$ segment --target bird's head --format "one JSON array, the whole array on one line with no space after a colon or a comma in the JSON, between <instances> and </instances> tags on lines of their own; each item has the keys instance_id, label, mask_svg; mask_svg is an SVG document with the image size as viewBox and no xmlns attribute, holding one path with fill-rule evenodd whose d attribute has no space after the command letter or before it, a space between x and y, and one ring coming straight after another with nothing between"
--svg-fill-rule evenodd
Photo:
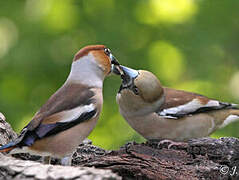
<instances>
[{"instance_id":1,"label":"bird's head","mask_svg":"<svg viewBox=\"0 0 239 180\"><path fill-rule=\"evenodd\" d=\"M74 57L72 65L71 72L68 79L71 81L83 83L86 81L91 84L95 84L93 82L99 81L103 81L106 76L110 74L113 65L119 65L119 64L115 57L114 57L109 49L103 45L91 45L85 47L78 51Z\"/></svg>"},{"instance_id":2,"label":"bird's head","mask_svg":"<svg viewBox=\"0 0 239 180\"><path fill-rule=\"evenodd\" d=\"M160 83L160 82L156 76L152 73L148 71L142 70L136 70L122 66L119 66L118 73L119 74L121 74L122 82L120 89L117 96L117 103L120 105L121 109L126 109L126 111L134 113L132 115L139 113L139 114L143 113L152 112L156 110L161 106L164 101L164 97L163 88Z\"/></svg>"}]
</instances>

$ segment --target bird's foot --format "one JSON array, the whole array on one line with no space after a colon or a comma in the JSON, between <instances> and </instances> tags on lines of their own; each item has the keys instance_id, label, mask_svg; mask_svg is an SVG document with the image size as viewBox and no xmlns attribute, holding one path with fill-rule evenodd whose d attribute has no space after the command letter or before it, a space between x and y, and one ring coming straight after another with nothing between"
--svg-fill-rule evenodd
<instances>
[{"instance_id":1,"label":"bird's foot","mask_svg":"<svg viewBox=\"0 0 239 180\"><path fill-rule=\"evenodd\" d=\"M183 149L187 148L188 144L184 142L177 142L170 140L166 140L168 139L164 140L163 140L159 142L157 147L159 148L161 146L165 144L168 144L168 147L166 148L171 149L173 146L178 147L181 149L183 148Z\"/></svg>"}]
</instances>

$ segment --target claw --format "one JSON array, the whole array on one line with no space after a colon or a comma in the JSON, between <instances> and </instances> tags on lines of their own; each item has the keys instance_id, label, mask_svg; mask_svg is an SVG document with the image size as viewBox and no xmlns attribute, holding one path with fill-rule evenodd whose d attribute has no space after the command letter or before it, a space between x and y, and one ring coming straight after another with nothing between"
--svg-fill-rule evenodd
<instances>
[{"instance_id":1,"label":"claw","mask_svg":"<svg viewBox=\"0 0 239 180\"><path fill-rule=\"evenodd\" d=\"M170 149L174 146L185 148L189 145L188 144L184 142L177 142L170 140L166 140L168 139L164 140L163 140L159 142L157 147L159 148L159 146L164 144L168 144L168 149Z\"/></svg>"}]
</instances>

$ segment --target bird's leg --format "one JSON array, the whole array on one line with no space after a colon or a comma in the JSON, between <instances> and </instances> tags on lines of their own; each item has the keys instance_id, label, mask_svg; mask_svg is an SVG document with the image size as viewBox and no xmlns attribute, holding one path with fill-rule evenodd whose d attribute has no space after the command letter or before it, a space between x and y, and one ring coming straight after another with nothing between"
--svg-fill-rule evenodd
<instances>
[{"instance_id":1,"label":"bird's leg","mask_svg":"<svg viewBox=\"0 0 239 180\"><path fill-rule=\"evenodd\" d=\"M172 140L164 139L166 140L163 140L158 143L158 148L160 145L167 144L168 144L168 149L171 149L173 146L186 148L188 145L187 143L183 142L176 142Z\"/></svg>"},{"instance_id":2,"label":"bird's leg","mask_svg":"<svg viewBox=\"0 0 239 180\"><path fill-rule=\"evenodd\" d=\"M51 157L49 156L44 156L43 159L43 164L50 164L51 162Z\"/></svg>"},{"instance_id":3,"label":"bird's leg","mask_svg":"<svg viewBox=\"0 0 239 180\"><path fill-rule=\"evenodd\" d=\"M61 159L61 165L64 166L71 166L72 162L72 155L68 155L64 157Z\"/></svg>"}]
</instances>

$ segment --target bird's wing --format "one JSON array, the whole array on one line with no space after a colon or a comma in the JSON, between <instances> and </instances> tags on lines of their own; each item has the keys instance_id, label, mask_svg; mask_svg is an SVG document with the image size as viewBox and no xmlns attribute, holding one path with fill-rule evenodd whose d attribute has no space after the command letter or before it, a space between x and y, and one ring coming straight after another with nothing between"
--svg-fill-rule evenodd
<instances>
[{"instance_id":1,"label":"bird's wing","mask_svg":"<svg viewBox=\"0 0 239 180\"><path fill-rule=\"evenodd\" d=\"M179 90L176 90L168 88L164 88L165 98L165 102L159 111L157 112L159 116L162 116L166 118L178 119L185 116L199 113L211 111L216 110L232 108L237 108L237 105L235 104L226 103L215 100L212 100L204 96L197 94Z\"/></svg>"},{"instance_id":2,"label":"bird's wing","mask_svg":"<svg viewBox=\"0 0 239 180\"><path fill-rule=\"evenodd\" d=\"M88 105L92 103L93 103L94 99L93 100L94 92L92 91L87 87L83 85L79 84L67 84L63 86L57 91L57 92L52 95L36 114L31 121L27 126L27 130L32 130L36 128L43 121L45 121L46 117L48 117L52 115L63 111L70 110L82 105Z\"/></svg>"},{"instance_id":3,"label":"bird's wing","mask_svg":"<svg viewBox=\"0 0 239 180\"><path fill-rule=\"evenodd\" d=\"M79 84L72 84L61 87L55 94L53 94L50 98L42 107L37 113L32 120L22 131L20 135L17 139L19 145L25 145L29 146L33 144L36 139L40 139L60 132L70 128L89 119L93 117L98 113L97 109L95 105L94 95L95 95L93 91L89 90L89 88Z\"/></svg>"}]
</instances>

